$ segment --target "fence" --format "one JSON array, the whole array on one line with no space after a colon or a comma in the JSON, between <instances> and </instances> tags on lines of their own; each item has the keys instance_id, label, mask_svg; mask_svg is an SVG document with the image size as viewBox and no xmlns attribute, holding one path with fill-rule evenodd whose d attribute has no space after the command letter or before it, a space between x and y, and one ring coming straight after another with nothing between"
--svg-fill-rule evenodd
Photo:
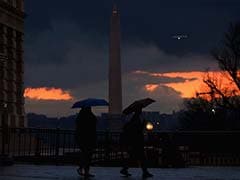
<instances>
[{"instance_id":1,"label":"fence","mask_svg":"<svg viewBox=\"0 0 240 180\"><path fill-rule=\"evenodd\" d=\"M149 132L145 134L145 146L146 154L151 166L183 166L184 164L191 165L240 165L240 147L238 147L238 141L240 137L240 132L236 131L222 132L198 132L159 132L157 133ZM11 157L16 161L40 163L77 163L80 150L75 140L75 131L71 130L53 129L20 128L19 128L10 128L4 130L0 129L0 155L7 155ZM93 162L97 165L120 165L122 160L128 156L120 142L120 132L97 132L97 146L93 158Z\"/></svg>"}]
</instances>

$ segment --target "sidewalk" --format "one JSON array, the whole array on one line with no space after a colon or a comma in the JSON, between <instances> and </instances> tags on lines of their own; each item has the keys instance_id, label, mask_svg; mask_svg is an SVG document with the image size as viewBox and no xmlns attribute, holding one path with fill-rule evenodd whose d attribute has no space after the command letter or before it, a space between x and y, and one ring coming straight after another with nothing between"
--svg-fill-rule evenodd
<instances>
[{"instance_id":1,"label":"sidewalk","mask_svg":"<svg viewBox=\"0 0 240 180\"><path fill-rule=\"evenodd\" d=\"M76 172L76 166L50 166L28 165L15 165L8 167L0 167L0 180L77 180L81 179ZM150 178L148 179L165 180L240 180L240 167L191 167L193 168L171 169L173 168L161 169L149 169L150 172L154 174L154 178ZM120 168L112 167L93 167L92 172L97 176L91 179L102 180L136 180L141 179L141 170L135 168L130 170L132 177L126 178L120 176L119 172Z\"/></svg>"}]
</instances>

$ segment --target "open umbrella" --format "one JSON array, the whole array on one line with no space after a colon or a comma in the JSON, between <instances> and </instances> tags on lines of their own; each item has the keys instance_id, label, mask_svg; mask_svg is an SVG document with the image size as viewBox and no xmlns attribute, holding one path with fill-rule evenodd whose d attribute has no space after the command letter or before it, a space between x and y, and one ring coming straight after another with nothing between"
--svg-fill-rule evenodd
<instances>
[{"instance_id":1,"label":"open umbrella","mask_svg":"<svg viewBox=\"0 0 240 180\"><path fill-rule=\"evenodd\" d=\"M156 101L150 98L146 98L144 99L138 100L134 102L126 108L123 110L123 114L127 114L126 115L136 111L136 110L141 109L149 105L154 102Z\"/></svg>"},{"instance_id":2,"label":"open umbrella","mask_svg":"<svg viewBox=\"0 0 240 180\"><path fill-rule=\"evenodd\" d=\"M102 99L90 98L86 99L83 100L79 101L78 101L73 104L72 108L81 108L85 107L100 106L108 106L109 104L106 100Z\"/></svg>"}]
</instances>

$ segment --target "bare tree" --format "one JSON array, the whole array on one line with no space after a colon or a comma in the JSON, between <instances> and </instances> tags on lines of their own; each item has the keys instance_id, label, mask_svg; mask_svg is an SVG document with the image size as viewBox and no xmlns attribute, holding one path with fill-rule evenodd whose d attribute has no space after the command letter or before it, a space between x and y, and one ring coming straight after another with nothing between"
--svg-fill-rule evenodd
<instances>
[{"instance_id":1,"label":"bare tree","mask_svg":"<svg viewBox=\"0 0 240 180\"><path fill-rule=\"evenodd\" d=\"M212 54L214 58L218 63L219 67L225 74L236 88L228 87L221 88L221 82L220 84L216 77L210 76L207 72L206 76L203 81L207 86L209 89L208 93L204 92L202 93L198 93L199 95L203 94L207 94L211 97L211 101L215 101L218 106L222 106L230 108L236 107L239 103L240 102L236 103L235 101L239 101L239 98L233 98L231 97L236 97L240 95L240 22L235 24L231 23L229 29L225 34L224 39L222 42L221 47L218 48L213 51Z\"/></svg>"},{"instance_id":2,"label":"bare tree","mask_svg":"<svg viewBox=\"0 0 240 180\"><path fill-rule=\"evenodd\" d=\"M202 91L196 93L196 97L191 99L187 99L184 105L185 108L180 117L181 123L183 129L200 130L211 130L240 129L240 123L239 119L240 115L240 22L235 24L231 24L228 31L226 32L223 40L221 46L213 51L212 54L214 58L217 62L221 71L221 76L219 76L219 73L210 73L208 70L203 80L203 81L207 88ZM227 80L231 84L228 86L223 82Z\"/></svg>"},{"instance_id":3,"label":"bare tree","mask_svg":"<svg viewBox=\"0 0 240 180\"><path fill-rule=\"evenodd\" d=\"M236 85L238 88L239 91L240 89L240 74L239 69L240 71L240 21L239 23L233 24L231 24L227 33L225 33L225 38L223 42L224 47L223 47L220 49L213 51L213 55L214 57L218 62L219 66L221 69L221 70L225 71L229 74L232 79L232 80Z\"/></svg>"},{"instance_id":4,"label":"bare tree","mask_svg":"<svg viewBox=\"0 0 240 180\"><path fill-rule=\"evenodd\" d=\"M223 47L214 51L212 53L214 57L217 61L219 65L220 69L227 72L231 78L231 80L235 83L238 88L239 91L240 89L240 71L239 73L240 67L240 23L235 23L237 24L231 24L229 29L227 33L225 33L225 38L223 41Z\"/></svg>"}]
</instances>

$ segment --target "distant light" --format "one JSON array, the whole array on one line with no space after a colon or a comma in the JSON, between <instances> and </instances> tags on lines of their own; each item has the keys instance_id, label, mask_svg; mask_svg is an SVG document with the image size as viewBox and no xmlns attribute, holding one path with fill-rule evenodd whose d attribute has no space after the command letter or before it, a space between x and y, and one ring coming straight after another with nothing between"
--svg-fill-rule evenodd
<instances>
[{"instance_id":1,"label":"distant light","mask_svg":"<svg viewBox=\"0 0 240 180\"><path fill-rule=\"evenodd\" d=\"M153 130L154 127L152 123L148 122L146 125L146 129L149 131Z\"/></svg>"},{"instance_id":2,"label":"distant light","mask_svg":"<svg viewBox=\"0 0 240 180\"><path fill-rule=\"evenodd\" d=\"M213 112L214 115L216 113L215 109L210 110Z\"/></svg>"},{"instance_id":3,"label":"distant light","mask_svg":"<svg viewBox=\"0 0 240 180\"><path fill-rule=\"evenodd\" d=\"M158 125L161 123L157 122L157 126Z\"/></svg>"},{"instance_id":4,"label":"distant light","mask_svg":"<svg viewBox=\"0 0 240 180\"><path fill-rule=\"evenodd\" d=\"M6 108L7 108L7 103L3 103L3 107Z\"/></svg>"},{"instance_id":5,"label":"distant light","mask_svg":"<svg viewBox=\"0 0 240 180\"><path fill-rule=\"evenodd\" d=\"M117 14L117 10L113 10L113 13L116 14Z\"/></svg>"},{"instance_id":6,"label":"distant light","mask_svg":"<svg viewBox=\"0 0 240 180\"><path fill-rule=\"evenodd\" d=\"M175 39L179 40L188 38L188 36L186 35L175 35L171 37L174 39Z\"/></svg>"}]
</instances>

